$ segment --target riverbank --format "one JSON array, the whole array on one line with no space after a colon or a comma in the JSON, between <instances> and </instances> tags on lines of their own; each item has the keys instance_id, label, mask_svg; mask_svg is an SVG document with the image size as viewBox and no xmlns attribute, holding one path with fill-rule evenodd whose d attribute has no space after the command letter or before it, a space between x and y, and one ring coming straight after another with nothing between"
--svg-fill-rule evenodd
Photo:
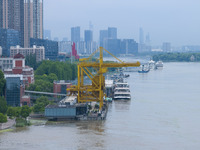
<instances>
[{"instance_id":1,"label":"riverbank","mask_svg":"<svg viewBox=\"0 0 200 150\"><path fill-rule=\"evenodd\" d=\"M3 130L8 129L14 126L16 123L15 119L7 119L9 120L5 123L0 123L0 130Z\"/></svg>"}]
</instances>

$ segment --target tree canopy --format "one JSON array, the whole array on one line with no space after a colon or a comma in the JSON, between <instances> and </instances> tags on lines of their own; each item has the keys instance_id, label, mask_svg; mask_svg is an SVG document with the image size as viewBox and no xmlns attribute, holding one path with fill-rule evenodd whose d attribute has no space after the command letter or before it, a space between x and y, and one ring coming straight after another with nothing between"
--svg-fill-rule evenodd
<instances>
[{"instance_id":1,"label":"tree canopy","mask_svg":"<svg viewBox=\"0 0 200 150\"><path fill-rule=\"evenodd\" d=\"M5 89L5 85L6 81L4 77L4 73L0 70L0 95L1 97L4 93Z\"/></svg>"},{"instance_id":2,"label":"tree canopy","mask_svg":"<svg viewBox=\"0 0 200 150\"><path fill-rule=\"evenodd\" d=\"M74 80L77 76L77 65L75 64L71 64L67 62L63 62L53 61L46 60L42 62L42 63L37 69L35 73L37 75L42 75L46 74L47 76L51 74L52 73L56 75L59 81L60 80Z\"/></svg>"},{"instance_id":3,"label":"tree canopy","mask_svg":"<svg viewBox=\"0 0 200 150\"><path fill-rule=\"evenodd\" d=\"M21 114L20 112L22 118L26 118L25 119L30 115L31 111L30 107L29 107L25 105L26 106L22 106L21 110Z\"/></svg>"},{"instance_id":4,"label":"tree canopy","mask_svg":"<svg viewBox=\"0 0 200 150\"><path fill-rule=\"evenodd\" d=\"M77 75L77 65L75 64L71 64L67 62L62 62L45 60L42 63L37 69L35 72L35 83L30 85L28 88L28 90L36 91L53 92L53 81L58 80L72 80L76 79Z\"/></svg>"},{"instance_id":5,"label":"tree canopy","mask_svg":"<svg viewBox=\"0 0 200 150\"><path fill-rule=\"evenodd\" d=\"M36 54L29 54L31 55L27 55L25 59L25 63L26 65L31 67L35 70L38 68L41 63L42 62L37 62L36 59Z\"/></svg>"},{"instance_id":6,"label":"tree canopy","mask_svg":"<svg viewBox=\"0 0 200 150\"><path fill-rule=\"evenodd\" d=\"M1 113L5 114L7 111L7 103L5 99L5 98L0 96L0 113Z\"/></svg>"},{"instance_id":7,"label":"tree canopy","mask_svg":"<svg viewBox=\"0 0 200 150\"><path fill-rule=\"evenodd\" d=\"M47 97L43 96L39 98L36 100L36 103L33 108L33 112L38 113L43 113L45 110L45 108L48 104L53 103L49 101Z\"/></svg>"},{"instance_id":8,"label":"tree canopy","mask_svg":"<svg viewBox=\"0 0 200 150\"><path fill-rule=\"evenodd\" d=\"M0 114L0 123L4 123L7 122L7 116L1 113Z\"/></svg>"}]
</instances>

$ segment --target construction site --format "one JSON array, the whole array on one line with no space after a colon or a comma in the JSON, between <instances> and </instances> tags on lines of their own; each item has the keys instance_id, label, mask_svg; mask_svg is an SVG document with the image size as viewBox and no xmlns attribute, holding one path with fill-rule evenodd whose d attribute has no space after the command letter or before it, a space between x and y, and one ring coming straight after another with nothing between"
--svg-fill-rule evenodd
<instances>
[{"instance_id":1,"label":"construction site","mask_svg":"<svg viewBox=\"0 0 200 150\"><path fill-rule=\"evenodd\" d=\"M83 58L79 59L79 63L77 64L78 72L77 85L73 85L67 89L67 94L65 98L55 105L48 105L45 109L45 117L50 120L68 119L83 120L105 120L107 113L109 100L109 96L113 91L112 87L112 83L108 82L109 81L105 82L105 76L109 68L135 67L139 67L141 62L123 62L108 51L102 47L99 48L87 58ZM103 61L103 54L108 54L116 59L116 61ZM86 79L91 82L85 82ZM107 87L106 85L107 82Z\"/></svg>"}]
</instances>

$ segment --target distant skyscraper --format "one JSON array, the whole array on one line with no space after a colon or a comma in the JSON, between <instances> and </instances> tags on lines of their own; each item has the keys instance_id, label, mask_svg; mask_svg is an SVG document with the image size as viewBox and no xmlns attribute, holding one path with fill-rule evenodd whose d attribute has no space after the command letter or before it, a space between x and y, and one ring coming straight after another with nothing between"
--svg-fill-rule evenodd
<instances>
[{"instance_id":1,"label":"distant skyscraper","mask_svg":"<svg viewBox=\"0 0 200 150\"><path fill-rule=\"evenodd\" d=\"M67 37L63 37L63 40L61 41L68 41L68 38Z\"/></svg>"},{"instance_id":2,"label":"distant skyscraper","mask_svg":"<svg viewBox=\"0 0 200 150\"><path fill-rule=\"evenodd\" d=\"M145 51L151 51L152 50L151 43L150 36L149 32L146 36L145 43Z\"/></svg>"},{"instance_id":3,"label":"distant skyscraper","mask_svg":"<svg viewBox=\"0 0 200 150\"><path fill-rule=\"evenodd\" d=\"M150 35L149 32L146 36L145 43L146 45L150 45L151 41L150 39Z\"/></svg>"},{"instance_id":4,"label":"distant skyscraper","mask_svg":"<svg viewBox=\"0 0 200 150\"><path fill-rule=\"evenodd\" d=\"M93 32L93 25L91 21L89 23L89 30L92 30Z\"/></svg>"},{"instance_id":5,"label":"distant skyscraper","mask_svg":"<svg viewBox=\"0 0 200 150\"><path fill-rule=\"evenodd\" d=\"M133 40L135 39L123 39L121 42L121 49L120 54L137 54L138 52L138 43L135 43L137 42Z\"/></svg>"},{"instance_id":6,"label":"distant skyscraper","mask_svg":"<svg viewBox=\"0 0 200 150\"><path fill-rule=\"evenodd\" d=\"M140 28L139 33L139 42L140 44L144 44L144 33L142 28Z\"/></svg>"},{"instance_id":7,"label":"distant skyscraper","mask_svg":"<svg viewBox=\"0 0 200 150\"><path fill-rule=\"evenodd\" d=\"M170 52L171 50L171 43L168 42L164 42L162 47L164 52Z\"/></svg>"},{"instance_id":8,"label":"distant skyscraper","mask_svg":"<svg viewBox=\"0 0 200 150\"><path fill-rule=\"evenodd\" d=\"M58 43L59 39L58 37L54 37L54 41L57 41Z\"/></svg>"},{"instance_id":9,"label":"distant skyscraper","mask_svg":"<svg viewBox=\"0 0 200 150\"><path fill-rule=\"evenodd\" d=\"M71 30L71 41L77 43L75 42L80 42L80 27L72 27Z\"/></svg>"},{"instance_id":10,"label":"distant skyscraper","mask_svg":"<svg viewBox=\"0 0 200 150\"><path fill-rule=\"evenodd\" d=\"M108 27L108 38L113 39L117 39L117 28L112 27Z\"/></svg>"},{"instance_id":11,"label":"distant skyscraper","mask_svg":"<svg viewBox=\"0 0 200 150\"><path fill-rule=\"evenodd\" d=\"M119 39L109 39L111 38L105 40L105 45L106 47L104 48L113 54L116 55L122 53L120 52L121 48L121 40Z\"/></svg>"},{"instance_id":12,"label":"distant skyscraper","mask_svg":"<svg viewBox=\"0 0 200 150\"><path fill-rule=\"evenodd\" d=\"M93 40L93 34L92 30L85 30L84 35L85 42L92 42Z\"/></svg>"},{"instance_id":13,"label":"distant skyscraper","mask_svg":"<svg viewBox=\"0 0 200 150\"><path fill-rule=\"evenodd\" d=\"M51 30L44 30L44 39L46 39L51 40Z\"/></svg>"},{"instance_id":14,"label":"distant skyscraper","mask_svg":"<svg viewBox=\"0 0 200 150\"><path fill-rule=\"evenodd\" d=\"M86 53L92 53L93 50L92 49L93 35L93 34L92 30L85 30L84 34L84 38L85 42Z\"/></svg>"},{"instance_id":15,"label":"distant skyscraper","mask_svg":"<svg viewBox=\"0 0 200 150\"><path fill-rule=\"evenodd\" d=\"M108 30L100 30L100 38L99 36L100 46L103 47L104 47L104 42L106 38L107 40L108 36Z\"/></svg>"}]
</instances>

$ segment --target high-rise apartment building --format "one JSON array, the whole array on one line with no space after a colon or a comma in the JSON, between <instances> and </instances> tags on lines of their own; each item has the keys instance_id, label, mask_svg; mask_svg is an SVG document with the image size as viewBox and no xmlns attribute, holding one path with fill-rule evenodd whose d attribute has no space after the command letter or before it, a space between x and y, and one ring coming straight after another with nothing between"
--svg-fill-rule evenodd
<instances>
[{"instance_id":1,"label":"high-rise apartment building","mask_svg":"<svg viewBox=\"0 0 200 150\"><path fill-rule=\"evenodd\" d=\"M16 30L12 29L1 29L0 27L0 45L2 48L2 55L5 56L10 56L10 47L13 46L20 45L20 32Z\"/></svg>"},{"instance_id":2,"label":"high-rise apartment building","mask_svg":"<svg viewBox=\"0 0 200 150\"><path fill-rule=\"evenodd\" d=\"M43 39L43 0L24 0L24 19L25 17L24 24L24 47L29 47L30 45L30 38L41 39Z\"/></svg>"},{"instance_id":3,"label":"high-rise apartment building","mask_svg":"<svg viewBox=\"0 0 200 150\"><path fill-rule=\"evenodd\" d=\"M20 45L22 46L24 45L23 40L24 42L24 0L0 0L0 28L8 29L12 29L16 30L20 32L20 41L21 39Z\"/></svg>"},{"instance_id":4,"label":"high-rise apartment building","mask_svg":"<svg viewBox=\"0 0 200 150\"><path fill-rule=\"evenodd\" d=\"M0 28L3 28L3 0L0 0Z\"/></svg>"},{"instance_id":5,"label":"high-rise apartment building","mask_svg":"<svg viewBox=\"0 0 200 150\"><path fill-rule=\"evenodd\" d=\"M12 29L16 30L20 32L20 41L21 39L20 45L23 47L28 47L30 43L30 38L43 38L43 0L0 0L0 28L8 29Z\"/></svg>"},{"instance_id":6,"label":"high-rise apartment building","mask_svg":"<svg viewBox=\"0 0 200 150\"><path fill-rule=\"evenodd\" d=\"M117 39L117 28L113 27L108 27L108 38L113 39Z\"/></svg>"}]
</instances>

